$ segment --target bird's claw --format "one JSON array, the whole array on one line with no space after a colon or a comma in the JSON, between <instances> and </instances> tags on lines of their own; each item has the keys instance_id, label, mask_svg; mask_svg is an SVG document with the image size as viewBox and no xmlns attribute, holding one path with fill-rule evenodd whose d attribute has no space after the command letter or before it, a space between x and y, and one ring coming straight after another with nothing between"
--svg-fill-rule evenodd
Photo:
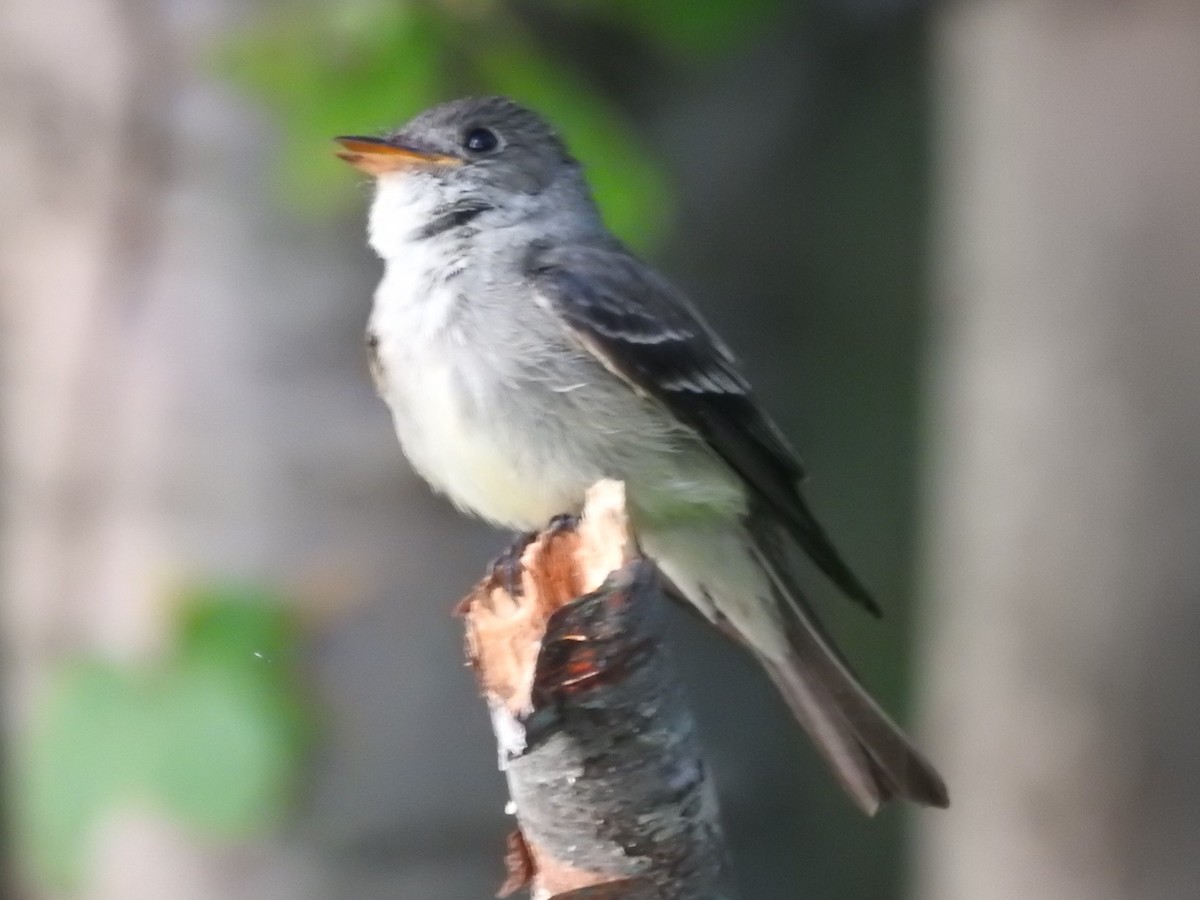
<instances>
[{"instance_id":1,"label":"bird's claw","mask_svg":"<svg viewBox=\"0 0 1200 900\"><path fill-rule=\"evenodd\" d=\"M522 532L517 534L512 543L491 562L490 567L493 577L504 590L513 598L518 598L523 594L522 569L522 557L526 549L537 537L537 532Z\"/></svg>"},{"instance_id":2,"label":"bird's claw","mask_svg":"<svg viewBox=\"0 0 1200 900\"><path fill-rule=\"evenodd\" d=\"M575 514L562 513L554 516L550 519L545 529L545 533L549 536L552 536L566 532L574 531L579 523L579 516Z\"/></svg>"}]
</instances>

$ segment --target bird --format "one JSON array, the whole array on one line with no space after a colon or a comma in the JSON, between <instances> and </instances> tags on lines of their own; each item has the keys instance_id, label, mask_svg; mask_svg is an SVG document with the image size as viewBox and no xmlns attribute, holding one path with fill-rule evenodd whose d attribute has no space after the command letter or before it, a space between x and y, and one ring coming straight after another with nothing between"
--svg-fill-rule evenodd
<instances>
[{"instance_id":1,"label":"bird","mask_svg":"<svg viewBox=\"0 0 1200 900\"><path fill-rule=\"evenodd\" d=\"M375 181L367 228L369 244L385 264L369 318L366 337L373 381L390 410L402 449L416 472L462 510L502 527L528 532L581 509L587 489L602 478L621 479L638 542L679 596L756 658L854 802L870 816L893 797L944 808L949 798L942 778L866 690L805 597L797 567L798 550L852 600L879 614L873 597L844 561L800 493L805 471L796 453L760 406L734 355L682 292L623 245L603 224L582 167L554 128L537 113L504 96L464 98L431 107L391 133L335 137L337 155Z\"/></svg>"}]
</instances>

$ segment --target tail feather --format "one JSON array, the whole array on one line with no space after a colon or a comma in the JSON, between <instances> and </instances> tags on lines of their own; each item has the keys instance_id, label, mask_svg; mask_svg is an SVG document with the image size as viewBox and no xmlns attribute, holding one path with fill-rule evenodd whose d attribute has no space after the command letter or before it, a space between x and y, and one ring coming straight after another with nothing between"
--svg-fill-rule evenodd
<instances>
[{"instance_id":1,"label":"tail feather","mask_svg":"<svg viewBox=\"0 0 1200 900\"><path fill-rule=\"evenodd\" d=\"M776 591L776 600L787 631L789 651L782 660L755 652L792 711L830 763L841 783L866 813L872 816L885 801L900 796L922 805L944 808L949 805L948 792L940 775L866 691L813 612L785 568L762 545L756 545L754 554L771 578Z\"/></svg>"},{"instance_id":2,"label":"tail feather","mask_svg":"<svg viewBox=\"0 0 1200 900\"><path fill-rule=\"evenodd\" d=\"M948 792L939 774L844 669L834 662L823 647L812 646L798 651L785 662L759 658L798 720L811 735L817 747L830 764L839 781L863 811L872 816L888 800L901 797L925 806L948 807Z\"/></svg>"},{"instance_id":3,"label":"tail feather","mask_svg":"<svg viewBox=\"0 0 1200 900\"><path fill-rule=\"evenodd\" d=\"M797 719L811 737L815 746L830 766L840 784L867 815L874 815L882 805L899 793L895 780L876 762L867 746L857 735L830 695L814 684L813 679L803 674L804 666L798 660L792 664L781 664L764 657L758 657Z\"/></svg>"},{"instance_id":4,"label":"tail feather","mask_svg":"<svg viewBox=\"0 0 1200 900\"><path fill-rule=\"evenodd\" d=\"M923 805L948 806L947 791L939 775L867 693L805 600L791 572L782 544L787 539L774 521L764 520L747 523L745 529L727 523L639 529L643 548L692 605L755 655L852 798L869 815L892 797L903 797Z\"/></svg>"}]
</instances>

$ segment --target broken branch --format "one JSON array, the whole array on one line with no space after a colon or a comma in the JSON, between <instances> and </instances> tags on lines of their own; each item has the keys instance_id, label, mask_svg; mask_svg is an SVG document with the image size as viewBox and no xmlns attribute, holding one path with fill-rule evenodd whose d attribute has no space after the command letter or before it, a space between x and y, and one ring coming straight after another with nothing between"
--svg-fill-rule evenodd
<instances>
[{"instance_id":1,"label":"broken branch","mask_svg":"<svg viewBox=\"0 0 1200 900\"><path fill-rule=\"evenodd\" d=\"M640 555L629 528L621 483L605 481L591 489L580 522L554 525L539 535L522 552L515 593L493 572L464 602L468 655L488 703L518 827L509 844L507 894L527 886L535 899L728 900L728 865L712 782L701 755L694 723L664 644L664 605L659 578L653 564Z\"/></svg>"}]
</instances>

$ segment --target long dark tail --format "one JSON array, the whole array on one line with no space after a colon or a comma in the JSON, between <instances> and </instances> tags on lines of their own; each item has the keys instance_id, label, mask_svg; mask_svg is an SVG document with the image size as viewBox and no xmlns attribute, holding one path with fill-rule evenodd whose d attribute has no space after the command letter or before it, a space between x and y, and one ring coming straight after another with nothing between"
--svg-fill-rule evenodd
<instances>
[{"instance_id":1,"label":"long dark tail","mask_svg":"<svg viewBox=\"0 0 1200 900\"><path fill-rule=\"evenodd\" d=\"M946 808L950 802L944 780L865 690L809 606L791 574L784 553L760 532L754 541L757 559L772 580L779 609L787 628L790 653L782 660L756 654L794 713L832 767L842 785L867 814L872 816L885 801L899 796L923 805Z\"/></svg>"}]
</instances>

